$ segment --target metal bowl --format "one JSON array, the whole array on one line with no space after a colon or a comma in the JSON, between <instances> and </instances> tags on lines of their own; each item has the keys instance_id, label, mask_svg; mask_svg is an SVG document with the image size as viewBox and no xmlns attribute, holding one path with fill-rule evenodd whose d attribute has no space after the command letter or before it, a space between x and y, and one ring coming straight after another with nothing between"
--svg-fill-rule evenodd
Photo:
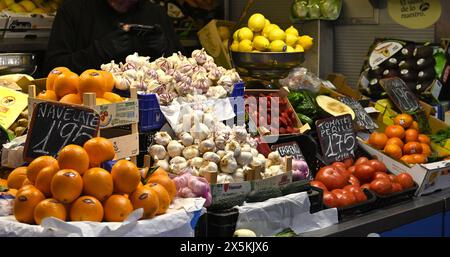
<instances>
[{"instance_id":1,"label":"metal bowl","mask_svg":"<svg viewBox=\"0 0 450 257\"><path fill-rule=\"evenodd\" d=\"M244 77L250 77L258 79L267 80L279 79L286 77L291 69L300 66L304 61L304 53L302 52L276 53L278 52L235 52L231 51L231 55L233 64L239 74Z\"/></svg>"},{"instance_id":2,"label":"metal bowl","mask_svg":"<svg viewBox=\"0 0 450 257\"><path fill-rule=\"evenodd\" d=\"M31 53L4 53L0 55L0 75L14 74L19 73L33 75L37 68L36 61L36 56Z\"/></svg>"}]
</instances>

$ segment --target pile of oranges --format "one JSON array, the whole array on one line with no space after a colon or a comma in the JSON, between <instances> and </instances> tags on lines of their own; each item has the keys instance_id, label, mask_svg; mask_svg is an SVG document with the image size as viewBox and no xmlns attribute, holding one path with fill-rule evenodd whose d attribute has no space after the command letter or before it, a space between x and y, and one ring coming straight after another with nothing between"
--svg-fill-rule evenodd
<instances>
[{"instance_id":1,"label":"pile of oranges","mask_svg":"<svg viewBox=\"0 0 450 257\"><path fill-rule=\"evenodd\" d=\"M383 151L388 155L394 158L402 161L407 164L422 164L427 162L427 158L433 153L430 146L431 142L429 137L424 134L420 134L418 123L414 121L412 116L408 114L399 114L394 119L394 125L390 125L386 127L384 133L379 132L375 132L370 135L368 142L373 147Z\"/></svg>"},{"instance_id":2,"label":"pile of oranges","mask_svg":"<svg viewBox=\"0 0 450 257\"><path fill-rule=\"evenodd\" d=\"M82 95L85 93L96 93L96 105L110 104L111 103L121 102L124 100L118 95L111 92L114 87L114 77L110 72L91 69L85 71L79 76L75 73L64 67L57 67L50 72L46 81L46 90L38 94L37 99L56 101L69 104L82 104Z\"/></svg>"},{"instance_id":3,"label":"pile of oranges","mask_svg":"<svg viewBox=\"0 0 450 257\"><path fill-rule=\"evenodd\" d=\"M141 173L134 163L126 160L119 160L112 168L111 173L99 167L101 163L113 159L115 155L112 143L106 139L101 137L89 139L83 146L73 145L65 146L59 153L56 159L50 156L42 156L35 159L26 167L16 168L9 176L7 180L9 188L17 189L13 210L14 215L17 221L30 224L40 224L44 218L53 217L66 221L123 222L134 209L144 208L144 218L151 218L156 215L165 213L176 194L175 184L165 171L159 170L151 175L146 185L141 184Z\"/></svg>"}]
</instances>

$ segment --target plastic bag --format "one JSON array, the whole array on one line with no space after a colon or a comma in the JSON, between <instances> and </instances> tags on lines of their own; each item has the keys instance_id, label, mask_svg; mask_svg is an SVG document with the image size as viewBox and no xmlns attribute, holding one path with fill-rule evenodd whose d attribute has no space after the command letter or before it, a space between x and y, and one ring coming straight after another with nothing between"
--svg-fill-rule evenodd
<instances>
[{"instance_id":1,"label":"plastic bag","mask_svg":"<svg viewBox=\"0 0 450 257\"><path fill-rule=\"evenodd\" d=\"M12 215L13 211L13 206L15 197L12 195L8 193L0 193L0 216L7 216Z\"/></svg>"},{"instance_id":2,"label":"plastic bag","mask_svg":"<svg viewBox=\"0 0 450 257\"><path fill-rule=\"evenodd\" d=\"M310 72L305 68L301 67L302 68L294 68L289 74L286 78L278 80L282 86L287 87L292 90L299 90L303 89L308 90L316 94L320 89L322 84L322 80L314 74Z\"/></svg>"}]
</instances>

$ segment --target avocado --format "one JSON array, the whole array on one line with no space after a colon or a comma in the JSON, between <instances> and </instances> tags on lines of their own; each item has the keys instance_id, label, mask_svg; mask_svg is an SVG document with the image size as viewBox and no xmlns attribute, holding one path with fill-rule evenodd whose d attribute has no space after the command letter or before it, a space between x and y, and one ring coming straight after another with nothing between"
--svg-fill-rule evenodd
<instances>
[{"instance_id":1,"label":"avocado","mask_svg":"<svg viewBox=\"0 0 450 257\"><path fill-rule=\"evenodd\" d=\"M378 79L382 77L383 69L381 67L377 66L376 67L370 68L369 68L367 73L368 75L368 79L370 80L374 79Z\"/></svg>"},{"instance_id":2,"label":"avocado","mask_svg":"<svg viewBox=\"0 0 450 257\"><path fill-rule=\"evenodd\" d=\"M415 49L413 54L417 59L422 58L427 58L432 56L433 54L433 48L430 46L423 46Z\"/></svg>"},{"instance_id":3,"label":"avocado","mask_svg":"<svg viewBox=\"0 0 450 257\"><path fill-rule=\"evenodd\" d=\"M399 64L399 68L402 69L406 69L411 70L416 69L416 63L415 59L405 59L407 60L402 60Z\"/></svg>"},{"instance_id":4,"label":"avocado","mask_svg":"<svg viewBox=\"0 0 450 257\"><path fill-rule=\"evenodd\" d=\"M409 89L414 92L415 92L417 91L416 86L417 84L414 82L407 82L406 84Z\"/></svg>"},{"instance_id":5,"label":"avocado","mask_svg":"<svg viewBox=\"0 0 450 257\"><path fill-rule=\"evenodd\" d=\"M436 77L436 73L434 67L430 67L424 70L419 72L418 75L418 82L421 82L431 80L435 78Z\"/></svg>"},{"instance_id":6,"label":"avocado","mask_svg":"<svg viewBox=\"0 0 450 257\"><path fill-rule=\"evenodd\" d=\"M404 69L400 71L400 78L406 82L412 82L417 80L417 73L414 72L414 71L406 69Z\"/></svg>"},{"instance_id":7,"label":"avocado","mask_svg":"<svg viewBox=\"0 0 450 257\"><path fill-rule=\"evenodd\" d=\"M395 69L388 69L384 70L383 75L384 78L396 77L399 76L399 73L397 68L393 68Z\"/></svg>"},{"instance_id":8,"label":"avocado","mask_svg":"<svg viewBox=\"0 0 450 257\"><path fill-rule=\"evenodd\" d=\"M320 95L316 97L316 101L321 110L327 114L333 116L338 116L346 114L350 114L352 117L352 119L355 119L355 114L353 110L348 106L335 99L328 96L322 95Z\"/></svg>"},{"instance_id":9,"label":"avocado","mask_svg":"<svg viewBox=\"0 0 450 257\"><path fill-rule=\"evenodd\" d=\"M398 62L397 58L392 57L390 58L386 61L385 60L385 64L386 68L392 69L398 67Z\"/></svg>"},{"instance_id":10,"label":"avocado","mask_svg":"<svg viewBox=\"0 0 450 257\"><path fill-rule=\"evenodd\" d=\"M434 80L427 80L429 81L424 81L420 83L416 84L415 89L416 92L419 93L419 94L424 92L425 91L432 85L433 81Z\"/></svg>"},{"instance_id":11,"label":"avocado","mask_svg":"<svg viewBox=\"0 0 450 257\"><path fill-rule=\"evenodd\" d=\"M414 44L408 43L403 47L399 53L400 53L400 55L403 59L407 59L413 57L413 53L415 49L415 48Z\"/></svg>"},{"instance_id":12,"label":"avocado","mask_svg":"<svg viewBox=\"0 0 450 257\"><path fill-rule=\"evenodd\" d=\"M427 68L428 67L434 67L436 63L434 57L429 57L427 58L421 58L417 60L416 64L417 70L423 70Z\"/></svg>"}]
</instances>

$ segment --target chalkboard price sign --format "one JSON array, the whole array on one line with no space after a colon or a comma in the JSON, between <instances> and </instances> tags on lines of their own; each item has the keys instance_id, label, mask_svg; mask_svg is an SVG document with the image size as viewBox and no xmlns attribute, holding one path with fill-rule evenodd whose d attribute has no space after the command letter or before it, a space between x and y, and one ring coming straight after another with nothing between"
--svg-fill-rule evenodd
<instances>
[{"instance_id":1,"label":"chalkboard price sign","mask_svg":"<svg viewBox=\"0 0 450 257\"><path fill-rule=\"evenodd\" d=\"M400 78L388 78L380 80L380 85L382 86L396 106L403 112L413 113L421 108L417 97Z\"/></svg>"},{"instance_id":2,"label":"chalkboard price sign","mask_svg":"<svg viewBox=\"0 0 450 257\"><path fill-rule=\"evenodd\" d=\"M33 114L26 140L24 150L24 159L30 161L37 157L44 155L56 156L63 147L70 144L74 144L82 146L89 139L96 136L99 128L99 115L92 110L81 106L77 106L48 102L42 102L37 104L34 108Z\"/></svg>"},{"instance_id":3,"label":"chalkboard price sign","mask_svg":"<svg viewBox=\"0 0 450 257\"><path fill-rule=\"evenodd\" d=\"M378 126L372 119L364 109L360 103L354 99L349 97L339 97L339 100L343 103L349 106L355 112L356 118L356 122L359 127L363 129L372 130L373 130L379 127Z\"/></svg>"},{"instance_id":4,"label":"chalkboard price sign","mask_svg":"<svg viewBox=\"0 0 450 257\"><path fill-rule=\"evenodd\" d=\"M304 160L304 158L300 149L299 145L294 141L290 142L286 142L286 143L275 144L271 145L271 150L274 151L278 151L281 157L287 156L291 156L295 159L302 160Z\"/></svg>"},{"instance_id":5,"label":"chalkboard price sign","mask_svg":"<svg viewBox=\"0 0 450 257\"><path fill-rule=\"evenodd\" d=\"M322 151L323 158L326 163L330 164L336 161L340 161L354 156L357 141L356 140L352 118L350 114L345 114L345 115L319 120L316 123L316 127Z\"/></svg>"}]
</instances>

